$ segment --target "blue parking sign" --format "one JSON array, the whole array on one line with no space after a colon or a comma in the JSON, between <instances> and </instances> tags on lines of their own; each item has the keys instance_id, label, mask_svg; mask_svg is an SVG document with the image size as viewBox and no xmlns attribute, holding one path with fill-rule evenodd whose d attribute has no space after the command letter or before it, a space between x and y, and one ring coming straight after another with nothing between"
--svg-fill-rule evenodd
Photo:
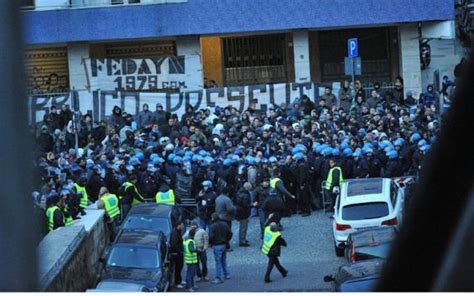
<instances>
[{"instance_id":1,"label":"blue parking sign","mask_svg":"<svg viewBox=\"0 0 474 296\"><path fill-rule=\"evenodd\" d=\"M358 55L358 39L356 38L350 38L352 39L348 39L348 57L357 57Z\"/></svg>"}]
</instances>

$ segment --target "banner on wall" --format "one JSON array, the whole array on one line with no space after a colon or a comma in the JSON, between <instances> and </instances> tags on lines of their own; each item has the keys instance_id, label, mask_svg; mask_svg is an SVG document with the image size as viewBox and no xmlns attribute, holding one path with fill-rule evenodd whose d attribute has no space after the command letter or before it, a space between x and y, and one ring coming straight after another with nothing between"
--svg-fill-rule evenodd
<instances>
[{"instance_id":1,"label":"banner on wall","mask_svg":"<svg viewBox=\"0 0 474 296\"><path fill-rule=\"evenodd\" d=\"M187 56L172 56L140 59L130 58L106 59L94 58L86 60L87 77L91 91L102 90L131 91L150 91L164 89L178 89L183 90L190 89L194 89L202 87L202 81L198 80L202 76L200 63L200 59L198 55L191 55Z\"/></svg>"},{"instance_id":2,"label":"banner on wall","mask_svg":"<svg viewBox=\"0 0 474 296\"><path fill-rule=\"evenodd\" d=\"M231 105L243 112L251 102L255 103L258 110L266 110L273 105L288 104L293 102L304 94L314 101L325 92L325 85L319 85L312 83L288 83L286 84L272 84L195 90L176 93L158 93L132 92L113 90L106 91L98 90L90 92L86 91L77 91L55 96L33 96L29 98L29 113L30 123L37 123L42 121L44 116L49 112L51 105L59 107L64 104L68 105L74 110L79 111L83 114L90 113L95 121L107 119L112 113L113 108L117 105L125 112L135 115L142 109L143 104L148 104L150 110L154 111L157 103L162 104L165 110L180 116L184 113L187 105L191 104L195 110L200 109L219 106L223 107ZM338 94L339 84L333 84L333 93Z\"/></svg>"}]
</instances>

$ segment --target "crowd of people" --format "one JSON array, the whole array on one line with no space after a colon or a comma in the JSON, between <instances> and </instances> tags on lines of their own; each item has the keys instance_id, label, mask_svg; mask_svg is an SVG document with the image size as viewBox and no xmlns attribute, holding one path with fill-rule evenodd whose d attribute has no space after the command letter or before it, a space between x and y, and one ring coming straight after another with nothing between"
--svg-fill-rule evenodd
<instances>
[{"instance_id":1,"label":"crowd of people","mask_svg":"<svg viewBox=\"0 0 474 296\"><path fill-rule=\"evenodd\" d=\"M175 204L197 204L197 212L182 210L181 221L196 219L198 228L209 232L210 243L222 259L226 249L231 248L221 235L213 232L211 224L224 221L230 230L234 219L239 222L239 247L251 246L246 236L249 217L258 216L262 237L271 225L274 234L280 226L280 217L298 214L306 216L324 207L322 189L329 191L343 179L417 175L440 130L439 95L431 86L416 100L410 92L403 92L403 80L398 78L393 89L383 91L378 83L374 83L374 88L368 95L357 80L353 90L348 82L344 82L337 96L329 86L321 97L311 98L305 95L288 104L274 105L264 112L251 102L246 110L241 111L231 106L220 106L196 110L189 104L181 118L164 110L161 104L157 103L153 112L145 103L141 112L134 116L115 106L108 120L94 121L90 114L83 115L78 125L73 122L73 112L65 105L53 106L42 122L36 139L37 155L37 179L32 191L35 204L46 211L49 230L72 224L74 220L87 213L86 207L97 200L108 211L118 203L122 216L135 204L146 201L162 201L172 193ZM221 282L228 276L225 258L215 282ZM198 272L203 279L207 279L207 268ZM278 260L271 259L272 265L279 266ZM109 196L118 196L117 201Z\"/></svg>"}]
</instances>

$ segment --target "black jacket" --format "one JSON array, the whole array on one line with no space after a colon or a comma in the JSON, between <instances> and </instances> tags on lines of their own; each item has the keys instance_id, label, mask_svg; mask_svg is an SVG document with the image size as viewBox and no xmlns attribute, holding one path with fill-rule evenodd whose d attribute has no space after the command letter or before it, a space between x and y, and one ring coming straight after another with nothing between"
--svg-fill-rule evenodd
<instances>
[{"instance_id":1,"label":"black jacket","mask_svg":"<svg viewBox=\"0 0 474 296\"><path fill-rule=\"evenodd\" d=\"M272 247L271 247L269 251L268 256L273 256L277 257L280 256L281 252L281 246L287 247L287 244L284 238L280 235L276 240Z\"/></svg>"},{"instance_id":2,"label":"black jacket","mask_svg":"<svg viewBox=\"0 0 474 296\"><path fill-rule=\"evenodd\" d=\"M249 218L250 216L250 212L251 202L250 193L246 190L242 188L237 194L237 195L236 199L234 203L236 207L236 219L239 220L244 220Z\"/></svg>"},{"instance_id":3,"label":"black jacket","mask_svg":"<svg viewBox=\"0 0 474 296\"><path fill-rule=\"evenodd\" d=\"M182 254L183 252L183 241L181 233L176 229L173 229L170 235L170 245L169 249L170 253L175 253Z\"/></svg>"},{"instance_id":4,"label":"black jacket","mask_svg":"<svg viewBox=\"0 0 474 296\"><path fill-rule=\"evenodd\" d=\"M232 233L230 228L226 222L221 220L217 220L212 222L209 228L209 243L211 246L224 244L228 244L232 237Z\"/></svg>"}]
</instances>

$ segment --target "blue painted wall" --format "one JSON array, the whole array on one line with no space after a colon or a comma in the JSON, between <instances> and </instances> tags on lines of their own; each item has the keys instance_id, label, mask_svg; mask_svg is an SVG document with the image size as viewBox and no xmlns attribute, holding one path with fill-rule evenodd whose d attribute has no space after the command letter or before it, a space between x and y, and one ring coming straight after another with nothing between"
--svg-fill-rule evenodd
<instances>
[{"instance_id":1,"label":"blue painted wall","mask_svg":"<svg viewBox=\"0 0 474 296\"><path fill-rule=\"evenodd\" d=\"M424 21L454 19L454 0L281 0L188 0L188 3L145 5L40 11L24 11L24 39L27 44L43 44L82 41L163 37L170 36L216 34L263 31L302 29L309 28L314 29L387 24Z\"/></svg>"}]
</instances>

